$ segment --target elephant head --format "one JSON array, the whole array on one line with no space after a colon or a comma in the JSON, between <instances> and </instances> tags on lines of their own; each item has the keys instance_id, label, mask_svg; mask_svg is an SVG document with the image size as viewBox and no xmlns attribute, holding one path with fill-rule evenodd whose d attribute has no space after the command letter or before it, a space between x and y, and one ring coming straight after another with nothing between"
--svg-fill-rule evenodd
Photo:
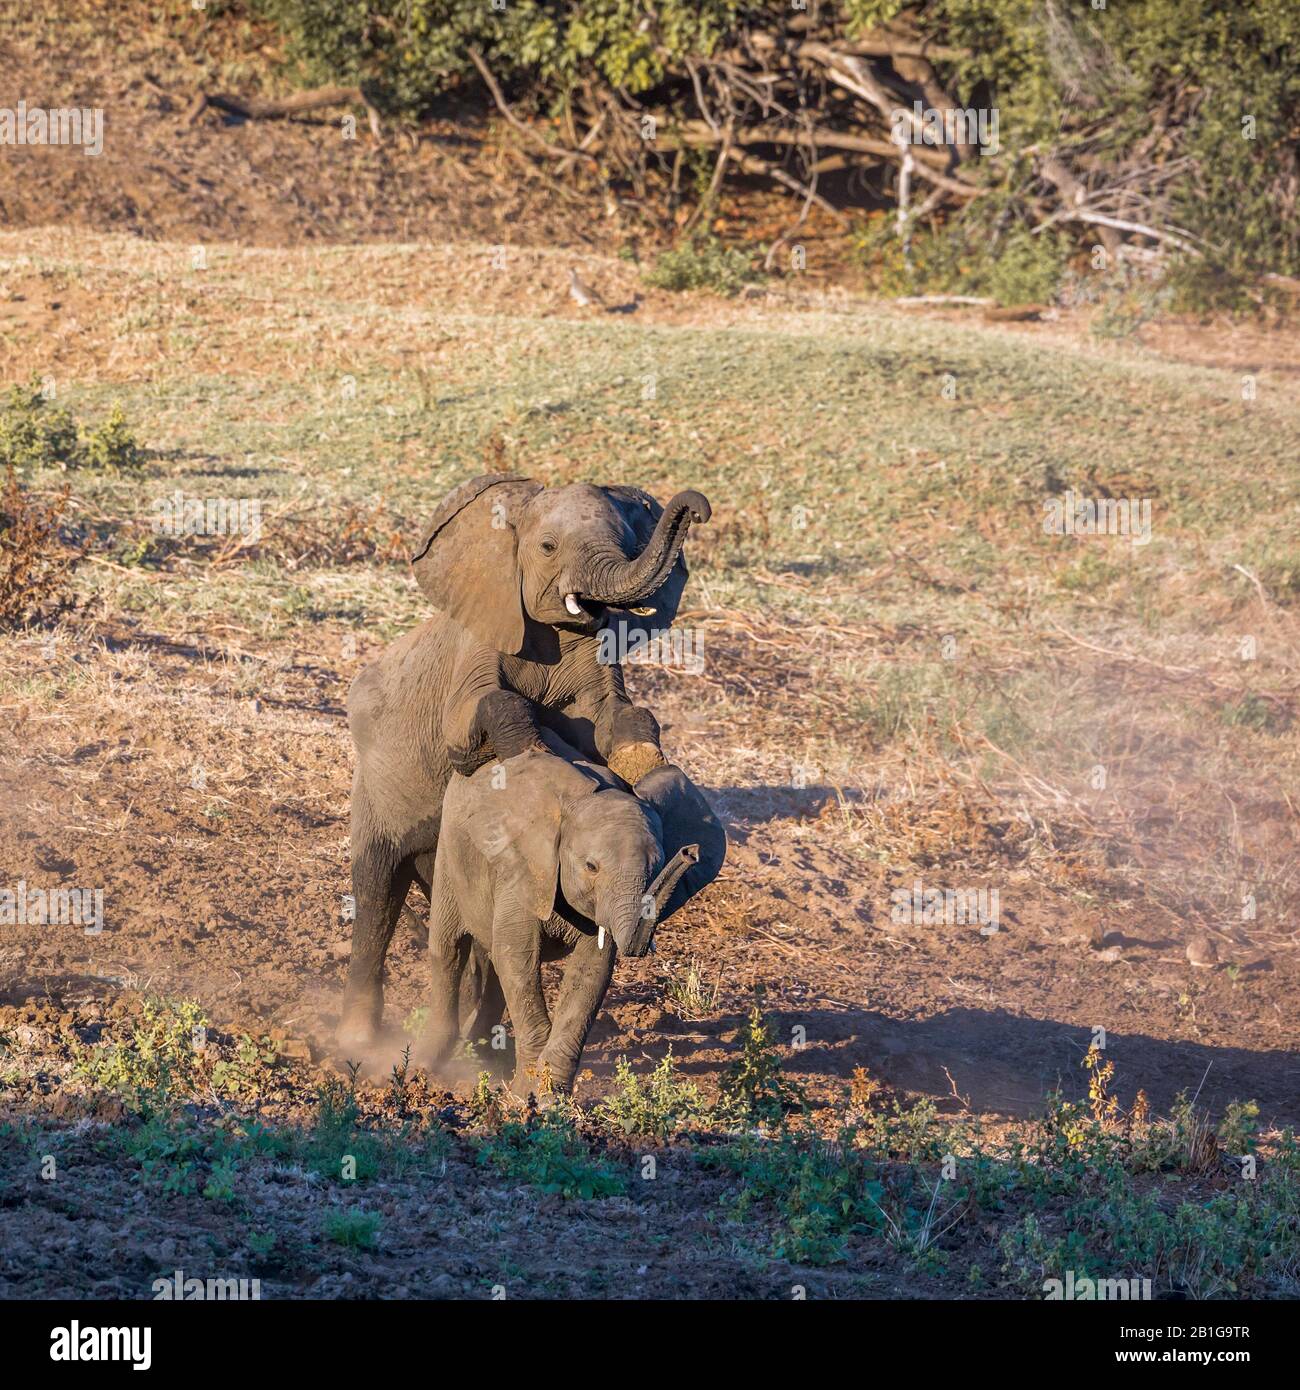
<instances>
[{"instance_id":1,"label":"elephant head","mask_svg":"<svg viewBox=\"0 0 1300 1390\"><path fill-rule=\"evenodd\" d=\"M709 520L709 503L698 491L679 492L663 509L646 493L634 487L581 484L553 487L504 475L485 475L459 486L444 500L411 563L418 583L434 604L494 649L511 656L524 652L532 627L594 633L620 612L657 630L672 625L687 577L682 548L691 523Z\"/></svg>"},{"instance_id":2,"label":"elephant head","mask_svg":"<svg viewBox=\"0 0 1300 1390\"><path fill-rule=\"evenodd\" d=\"M665 862L662 846L662 830L657 813L631 793L605 790L571 802L562 816L558 846L558 880L565 902L610 935L622 956L643 956L650 948L655 928L684 872L698 860L698 845L683 846Z\"/></svg>"},{"instance_id":3,"label":"elephant head","mask_svg":"<svg viewBox=\"0 0 1300 1390\"><path fill-rule=\"evenodd\" d=\"M684 875L700 860L699 845L681 843L653 805L624 790L606 769L531 749L506 761L504 780L485 767L472 778L453 782L446 795L444 816L467 826L475 843L494 865L494 895L511 900L533 920L548 921L560 901L608 933L622 955L639 956L648 951L656 925L665 918ZM673 846L665 853L665 835Z\"/></svg>"}]
</instances>

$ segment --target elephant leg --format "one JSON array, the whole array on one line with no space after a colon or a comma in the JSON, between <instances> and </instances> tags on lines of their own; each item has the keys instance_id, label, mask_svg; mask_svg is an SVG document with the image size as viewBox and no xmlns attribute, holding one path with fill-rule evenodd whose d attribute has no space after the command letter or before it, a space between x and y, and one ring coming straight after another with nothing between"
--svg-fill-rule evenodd
<instances>
[{"instance_id":1,"label":"elephant leg","mask_svg":"<svg viewBox=\"0 0 1300 1390\"><path fill-rule=\"evenodd\" d=\"M526 1096L535 1087L537 1063L549 1038L550 1023L541 982L539 942L535 939L522 946L511 945L500 951L494 947L494 959L514 1031L516 1051L516 1068L510 1087L517 1095ZM494 928L494 941L499 934Z\"/></svg>"},{"instance_id":2,"label":"elephant leg","mask_svg":"<svg viewBox=\"0 0 1300 1390\"><path fill-rule=\"evenodd\" d=\"M437 891L437 886L430 915L429 952L431 974L428 1015L420 1046L421 1061L425 1066L436 1067L451 1057L459 1034L459 1001L462 971L472 943L469 937L460 935L461 921L459 912L448 894Z\"/></svg>"},{"instance_id":3,"label":"elephant leg","mask_svg":"<svg viewBox=\"0 0 1300 1390\"><path fill-rule=\"evenodd\" d=\"M499 978L488 953L476 944L472 948L470 967L465 974L473 977L474 988L472 997L463 980L461 998L461 1016L465 1021L461 1034L469 1041L476 1043L481 1039L491 1040L493 1029L502 1023L506 1010L506 1002Z\"/></svg>"},{"instance_id":4,"label":"elephant leg","mask_svg":"<svg viewBox=\"0 0 1300 1390\"><path fill-rule=\"evenodd\" d=\"M345 1050L366 1048L376 1039L383 1010L383 974L386 955L413 877L413 863L388 844L372 842L353 852L352 879L355 908L350 964L337 1040Z\"/></svg>"},{"instance_id":5,"label":"elephant leg","mask_svg":"<svg viewBox=\"0 0 1300 1390\"><path fill-rule=\"evenodd\" d=\"M467 777L488 762L505 760L529 749L543 747L536 709L530 700L512 690L496 689L481 696L470 707L468 720L463 707L457 719L447 731L448 761L455 772Z\"/></svg>"},{"instance_id":6,"label":"elephant leg","mask_svg":"<svg viewBox=\"0 0 1300 1390\"><path fill-rule=\"evenodd\" d=\"M566 964L554 1013L549 1039L541 1055L541 1064L548 1068L555 1090L568 1091L572 1088L588 1033L603 1000L612 976L616 952L610 938L601 947L596 933L580 937Z\"/></svg>"}]
</instances>

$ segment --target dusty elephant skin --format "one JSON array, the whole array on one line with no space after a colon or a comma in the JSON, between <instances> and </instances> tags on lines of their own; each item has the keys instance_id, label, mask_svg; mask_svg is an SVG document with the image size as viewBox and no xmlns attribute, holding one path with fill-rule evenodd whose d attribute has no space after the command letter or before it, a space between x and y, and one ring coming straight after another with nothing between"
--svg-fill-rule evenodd
<instances>
[{"instance_id":1,"label":"dusty elephant skin","mask_svg":"<svg viewBox=\"0 0 1300 1390\"><path fill-rule=\"evenodd\" d=\"M699 843L676 844L681 825L672 817L672 796L662 794L658 803L630 793L609 771L560 752L559 739L551 742L557 753L530 750L450 783L444 800L443 823L433 874L429 940L431 979L429 1018L420 1059L433 1069L447 1059L461 1031L458 1015L463 969L473 955L489 963L482 1000L463 1032L476 1039L508 1008L515 1035L517 1064L511 1087L521 1095L544 1077L556 1091L570 1090L591 1025L611 979L616 955L640 956L646 952L684 874L702 860ZM542 991L541 963L567 957L552 1019ZM709 852L716 857L717 824Z\"/></svg>"},{"instance_id":2,"label":"dusty elephant skin","mask_svg":"<svg viewBox=\"0 0 1300 1390\"><path fill-rule=\"evenodd\" d=\"M445 793L453 772L469 775L485 764L544 747L543 731L550 728L583 757L611 767L632 785L668 771L679 818L699 820L699 842L716 840L707 803L660 752L658 722L626 696L621 666L600 661L601 630L621 626L625 641L670 627L688 577L682 550L691 522L708 520L710 505L698 492L681 492L663 508L637 487L578 484L548 489L532 480L490 474L460 485L443 501L412 561L415 577L440 613L392 645L354 681L347 706L357 756L352 799L352 876L356 915L339 1042L347 1050L371 1044L382 1018L384 958L412 881L429 892ZM723 848L683 875L672 910L717 876Z\"/></svg>"}]
</instances>

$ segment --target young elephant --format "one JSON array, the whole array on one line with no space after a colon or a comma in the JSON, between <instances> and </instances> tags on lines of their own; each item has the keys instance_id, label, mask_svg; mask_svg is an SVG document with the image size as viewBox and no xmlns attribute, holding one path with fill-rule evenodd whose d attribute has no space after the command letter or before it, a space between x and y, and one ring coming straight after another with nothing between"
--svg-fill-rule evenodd
<instances>
[{"instance_id":1,"label":"young elephant","mask_svg":"<svg viewBox=\"0 0 1300 1390\"><path fill-rule=\"evenodd\" d=\"M498 979L516 1036L516 1069L511 1089L525 1095L532 1079L545 1074L556 1091L571 1088L590 1027L609 984L616 955L643 956L684 872L699 860L698 845L674 843L675 822L670 798L662 802L668 824L653 801L634 795L604 768L544 751L530 750L464 778L453 779L446 793L433 877L429 943L432 977L428 1028L421 1049L421 1060L435 1067L449 1056L460 1033L458 1014L462 972L472 955L490 959L489 990ZM553 1017L548 1014L541 981L541 962L568 956ZM491 1002L484 998L470 1033L490 1023Z\"/></svg>"},{"instance_id":2,"label":"young elephant","mask_svg":"<svg viewBox=\"0 0 1300 1390\"><path fill-rule=\"evenodd\" d=\"M526 479L487 474L457 487L440 506L411 564L418 583L440 612L393 644L355 679L348 699L349 725L357 752L352 801L352 874L355 909L351 959L338 1040L347 1050L366 1048L377 1034L382 1012L384 959L412 882L428 889L437 846L442 803L449 779L544 744L543 733L553 730L591 761L609 766L637 788L646 775L661 781L666 767L653 714L628 700L621 666L603 653L602 634L622 635L612 650L623 652L637 635L665 631L673 623L688 575L682 550L691 522L709 519L709 502L697 492L683 491L662 507L639 488L580 484L551 487ZM695 814L702 859L679 883L676 907L716 877L725 856L725 838L702 797L680 770L671 767L681 815Z\"/></svg>"}]
</instances>

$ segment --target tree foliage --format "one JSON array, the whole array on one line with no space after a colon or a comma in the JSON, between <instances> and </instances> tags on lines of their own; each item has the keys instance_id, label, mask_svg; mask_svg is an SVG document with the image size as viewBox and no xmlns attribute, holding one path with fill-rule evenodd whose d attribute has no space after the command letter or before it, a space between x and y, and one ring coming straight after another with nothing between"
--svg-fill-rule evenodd
<instances>
[{"instance_id":1,"label":"tree foliage","mask_svg":"<svg viewBox=\"0 0 1300 1390\"><path fill-rule=\"evenodd\" d=\"M1100 240L1112 256L1126 243L1191 267L1232 296L1266 272L1300 273L1300 62L1300 7L1291 0L1252 0L1248 5L1182 0L808 0L804 8L772 0L250 0L286 37L286 53L303 81L363 83L382 110L414 118L438 109L449 95L480 88L485 68L513 110L538 118L557 157L583 149L563 167L572 178L594 173L609 185L670 177L678 188L681 158L705 152L718 169L704 196L737 170L767 175L810 201L828 169L860 167L875 198L899 200L901 151L890 146L891 106L995 110L997 149L921 147L907 213L930 226L966 222L967 259L995 251L1043 224L1083 245ZM899 225L910 258L911 220Z\"/></svg>"}]
</instances>

